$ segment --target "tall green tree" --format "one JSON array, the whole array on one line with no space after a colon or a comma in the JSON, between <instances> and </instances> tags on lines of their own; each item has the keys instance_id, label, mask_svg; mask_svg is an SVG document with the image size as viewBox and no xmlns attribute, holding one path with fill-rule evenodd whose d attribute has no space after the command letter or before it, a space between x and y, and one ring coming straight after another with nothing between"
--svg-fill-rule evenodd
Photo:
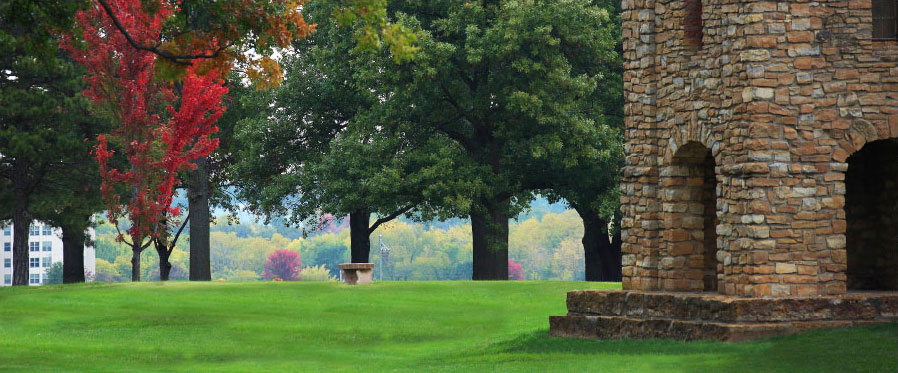
<instances>
[{"instance_id":1,"label":"tall green tree","mask_svg":"<svg viewBox=\"0 0 898 373\"><path fill-rule=\"evenodd\" d=\"M13 244L13 285L28 285L28 227L35 217L49 218L55 213L46 206L55 208L67 204L85 206L71 198L71 184L66 183L76 174L84 174L83 158L88 154L91 136L98 131L99 122L90 116L87 102L80 95L84 83L80 76L82 72L58 50L58 42L50 30L71 26L70 14L79 6L79 2L36 2L15 0L0 3L0 71L0 182L3 186L0 196L3 200L3 216L12 220L14 233ZM75 281L83 281L83 265L80 278L68 278ZM73 259L69 265L78 265ZM68 254L75 255L75 251L69 250Z\"/></svg>"},{"instance_id":2,"label":"tall green tree","mask_svg":"<svg viewBox=\"0 0 898 373\"><path fill-rule=\"evenodd\" d=\"M609 10L590 1L570 0L487 0L463 2L410 0L390 2L390 9L396 14L407 14L408 27L419 30L419 50L413 63L399 67L393 78L381 86L385 116L396 115L448 137L462 149L466 161L474 166L477 183L470 212L473 238L473 279L478 280L507 280L508 246L508 220L530 200L534 191L554 188L543 169L547 167L575 170L582 160L602 158L599 153L608 142L595 142L597 137L610 136L603 106L616 103L603 101L599 90L620 79L603 66L617 63L615 24Z\"/></svg>"},{"instance_id":3,"label":"tall green tree","mask_svg":"<svg viewBox=\"0 0 898 373\"><path fill-rule=\"evenodd\" d=\"M406 119L396 116L405 122L388 125L377 108L385 98L375 88L378 81L395 70L395 55L390 51L361 51L355 41L356 29L340 26L329 16L335 11L329 3L308 4L304 14L317 23L317 31L309 39L295 43L295 54L285 59L286 79L278 88L248 97L256 104L258 115L243 122L237 133L242 147L235 173L241 196L255 212L269 216L283 216L295 224L303 224L310 230L316 228L319 217L326 213L341 216L349 215L352 262L368 262L370 255L370 234L384 223L404 214L424 219L440 214L467 199L459 196L464 178L453 178L461 150L445 137L432 132L418 131Z\"/></svg>"},{"instance_id":4,"label":"tall green tree","mask_svg":"<svg viewBox=\"0 0 898 373\"><path fill-rule=\"evenodd\" d=\"M544 163L538 172L530 175L548 182L550 189L547 194L554 199L564 199L571 208L575 209L583 221L584 231L582 241L584 253L586 281L621 281L621 245L620 218L619 171L624 162L623 141L623 66L621 57L620 28L620 1L599 0L593 2L607 11L610 17L609 26L602 31L609 32L614 45L606 44L600 54L588 54L581 57L600 58L596 63L582 63L575 65L573 69L583 69L588 74L602 76L596 83L596 87L589 99L595 105L592 109L595 128L587 133L586 143L590 151L580 152L574 162L556 163Z\"/></svg>"}]
</instances>

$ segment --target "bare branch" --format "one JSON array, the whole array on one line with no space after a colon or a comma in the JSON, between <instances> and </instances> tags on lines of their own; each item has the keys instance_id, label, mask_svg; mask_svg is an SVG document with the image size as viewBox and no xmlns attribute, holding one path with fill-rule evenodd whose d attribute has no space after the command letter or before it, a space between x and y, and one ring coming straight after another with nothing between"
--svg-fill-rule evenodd
<instances>
[{"instance_id":1,"label":"bare branch","mask_svg":"<svg viewBox=\"0 0 898 373\"><path fill-rule=\"evenodd\" d=\"M187 224L189 220L190 215L188 214L186 218L182 221L181 225L171 243L171 247L168 250L169 253L171 253L176 245L177 242L183 230Z\"/></svg>"}]
</instances>

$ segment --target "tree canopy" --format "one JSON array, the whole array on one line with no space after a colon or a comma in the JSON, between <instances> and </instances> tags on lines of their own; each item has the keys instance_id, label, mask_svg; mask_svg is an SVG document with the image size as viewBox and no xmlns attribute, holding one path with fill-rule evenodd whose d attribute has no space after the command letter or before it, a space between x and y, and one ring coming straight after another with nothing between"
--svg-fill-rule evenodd
<instances>
[{"instance_id":1,"label":"tree canopy","mask_svg":"<svg viewBox=\"0 0 898 373\"><path fill-rule=\"evenodd\" d=\"M556 188L553 177L575 178L576 170L586 169L595 170L594 164L615 164L619 131L608 115L617 111L618 100L614 100L621 78L615 67L619 60L614 9L591 2L571 0L553 1L526 0L514 1L485 1L476 2L422 1L394 1L389 8L412 29L417 30L420 48L413 63L400 66L377 84L367 84L382 92L385 123L411 122L447 137L463 150L465 161L473 166L472 176L478 181L470 211L474 236L474 279L501 279L507 275L507 249L508 219L530 200L534 191Z\"/></svg>"},{"instance_id":2,"label":"tree canopy","mask_svg":"<svg viewBox=\"0 0 898 373\"><path fill-rule=\"evenodd\" d=\"M286 81L271 92L259 92L245 99L254 102L258 114L243 121L238 131L238 142L242 147L234 177L245 200L253 211L269 216L277 215L286 217L288 221L314 229L320 216L327 213L339 216L349 215L353 232L353 261L368 261L369 235L381 224L404 214L425 218L444 213L465 198L456 197L464 178L452 178L460 150L444 137L414 130L412 124L386 125L376 109L383 99L381 93L364 84L368 78L376 80L396 69L395 59L391 50L375 51L358 50L354 37L356 29L341 26L329 17L335 9L325 3L305 7L305 14L318 23L317 31L309 39L295 42L295 53L285 59ZM371 214L376 216L374 223L368 222Z\"/></svg>"}]
</instances>

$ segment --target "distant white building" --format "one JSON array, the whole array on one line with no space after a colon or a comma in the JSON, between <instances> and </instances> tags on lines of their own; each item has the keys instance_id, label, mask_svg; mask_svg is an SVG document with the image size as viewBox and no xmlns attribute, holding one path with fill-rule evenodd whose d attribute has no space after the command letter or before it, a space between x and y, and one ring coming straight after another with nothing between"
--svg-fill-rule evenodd
<instances>
[{"instance_id":1,"label":"distant white building","mask_svg":"<svg viewBox=\"0 0 898 373\"><path fill-rule=\"evenodd\" d=\"M45 224L39 221L33 221L29 228L28 250L29 254L29 285L35 286L44 284L47 280L46 270L54 263L63 261L63 255L62 230ZM2 234L0 234L0 244L3 248L0 257L3 263L0 273L2 277L2 286L10 286L12 282L13 265L12 250L13 234L12 225L2 227ZM94 248L86 245L84 252L84 269L95 276L96 270L96 254ZM94 231L90 228L89 232L91 239L95 237Z\"/></svg>"}]
</instances>

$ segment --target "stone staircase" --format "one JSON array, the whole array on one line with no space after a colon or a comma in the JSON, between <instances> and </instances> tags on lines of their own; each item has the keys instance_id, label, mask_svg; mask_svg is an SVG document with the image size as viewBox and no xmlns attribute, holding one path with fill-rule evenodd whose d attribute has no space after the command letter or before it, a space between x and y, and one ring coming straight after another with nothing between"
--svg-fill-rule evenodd
<instances>
[{"instance_id":1,"label":"stone staircase","mask_svg":"<svg viewBox=\"0 0 898 373\"><path fill-rule=\"evenodd\" d=\"M772 298L746 298L704 293L584 290L569 292L567 296L568 315L550 317L550 336L601 339L637 339L656 338L686 340L705 339L727 341L742 341L782 334L790 334L815 329L886 323L898 321L898 292L870 292L852 293L838 296Z\"/></svg>"}]
</instances>

